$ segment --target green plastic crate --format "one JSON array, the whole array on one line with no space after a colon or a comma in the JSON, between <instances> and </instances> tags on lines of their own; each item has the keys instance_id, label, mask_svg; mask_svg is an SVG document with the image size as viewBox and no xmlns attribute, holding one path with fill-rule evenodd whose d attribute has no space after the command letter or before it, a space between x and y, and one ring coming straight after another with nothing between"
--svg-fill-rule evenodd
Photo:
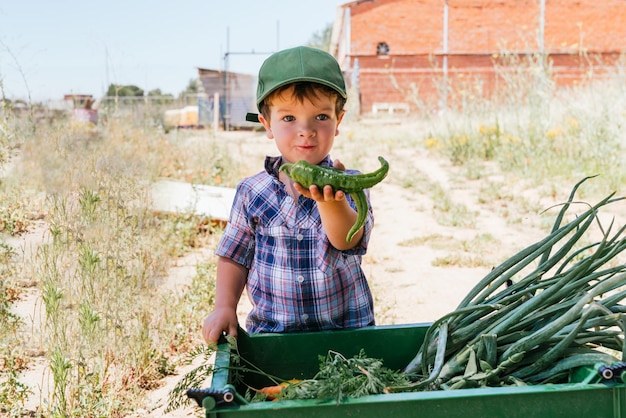
<instances>
[{"instance_id":1,"label":"green plastic crate","mask_svg":"<svg viewBox=\"0 0 626 418\"><path fill-rule=\"evenodd\" d=\"M340 417L378 418L383 417L407 417L522 418L593 418L626 417L626 385L622 383L606 383L592 367L572 374L572 383L515 387L487 388L374 395L346 400L339 404L335 401L301 400L271 402L245 403L245 385L237 387L231 385L228 370L230 355L228 344L219 344L216 359L216 371L210 388L195 391L195 398L203 407L207 418L228 417L317 417L321 418ZM240 329L238 343L240 354L267 373L286 379L301 379L313 377L319 369L319 356L334 350L348 357L356 356L362 348L368 357L383 359L385 366L392 369L403 369L417 353L429 324L412 324L412 325L368 327L354 330L288 334L267 334L249 335ZM244 376L244 383L257 388L273 385L269 380L252 373Z\"/></svg>"}]
</instances>

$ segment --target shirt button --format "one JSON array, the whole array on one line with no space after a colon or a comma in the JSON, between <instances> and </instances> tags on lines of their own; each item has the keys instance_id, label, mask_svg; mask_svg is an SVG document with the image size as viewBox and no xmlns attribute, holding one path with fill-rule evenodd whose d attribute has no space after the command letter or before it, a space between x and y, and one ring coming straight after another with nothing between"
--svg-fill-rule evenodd
<instances>
[{"instance_id":1,"label":"shirt button","mask_svg":"<svg viewBox=\"0 0 626 418\"><path fill-rule=\"evenodd\" d=\"M296 235L296 239L299 241L302 241L304 237L303 236L303 235L299 233Z\"/></svg>"},{"instance_id":2,"label":"shirt button","mask_svg":"<svg viewBox=\"0 0 626 418\"><path fill-rule=\"evenodd\" d=\"M303 276L299 276L298 275L297 280L299 283L303 283L304 282L304 278Z\"/></svg>"},{"instance_id":3,"label":"shirt button","mask_svg":"<svg viewBox=\"0 0 626 418\"><path fill-rule=\"evenodd\" d=\"M309 316L308 314L303 314L301 317L302 320L304 321L308 320Z\"/></svg>"}]
</instances>

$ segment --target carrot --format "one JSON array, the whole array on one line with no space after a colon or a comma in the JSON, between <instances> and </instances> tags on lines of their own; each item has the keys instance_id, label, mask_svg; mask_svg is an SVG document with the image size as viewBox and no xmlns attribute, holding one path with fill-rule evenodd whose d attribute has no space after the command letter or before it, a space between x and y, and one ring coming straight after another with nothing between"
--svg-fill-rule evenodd
<instances>
[{"instance_id":1,"label":"carrot","mask_svg":"<svg viewBox=\"0 0 626 418\"><path fill-rule=\"evenodd\" d=\"M297 384L302 380L295 379L291 379L291 380L283 382L278 385L268 386L262 388L256 391L267 396L265 397L269 400L275 401L279 400L280 396L285 388L291 385Z\"/></svg>"},{"instance_id":2,"label":"carrot","mask_svg":"<svg viewBox=\"0 0 626 418\"><path fill-rule=\"evenodd\" d=\"M282 393L282 391L284 388L283 384L279 384L281 385L270 386L264 387L258 390L258 392L263 394L266 395L267 399L270 400L276 400L278 396Z\"/></svg>"}]
</instances>

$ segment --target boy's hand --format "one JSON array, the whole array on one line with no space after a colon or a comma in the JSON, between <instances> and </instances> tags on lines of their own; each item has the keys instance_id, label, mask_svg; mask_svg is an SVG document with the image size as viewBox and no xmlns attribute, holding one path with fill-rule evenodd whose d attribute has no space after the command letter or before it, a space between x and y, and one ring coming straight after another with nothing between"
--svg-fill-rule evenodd
<instances>
[{"instance_id":1,"label":"boy's hand","mask_svg":"<svg viewBox=\"0 0 626 418\"><path fill-rule=\"evenodd\" d=\"M332 186L328 185L324 186L323 190L320 190L316 185L312 185L307 189L303 187L298 183L294 183L297 191L304 196L312 199L318 202L326 202L341 201L345 199L345 193L340 190L333 192ZM338 159L333 162L333 167L340 170L345 171L345 165Z\"/></svg>"},{"instance_id":2,"label":"boy's hand","mask_svg":"<svg viewBox=\"0 0 626 418\"><path fill-rule=\"evenodd\" d=\"M213 312L206 317L203 323L202 332L203 337L206 343L209 344L213 343L217 344L219 337L224 333L237 338L238 320L235 310L228 308L216 308Z\"/></svg>"},{"instance_id":3,"label":"boy's hand","mask_svg":"<svg viewBox=\"0 0 626 418\"><path fill-rule=\"evenodd\" d=\"M303 187L299 184L295 182L295 187L297 191L301 194L306 197L314 200L318 202L332 202L341 201L345 199L345 193L339 189L337 192L333 192L332 186L328 185L324 186L323 190L320 190L316 185L312 185L307 189Z\"/></svg>"},{"instance_id":4,"label":"boy's hand","mask_svg":"<svg viewBox=\"0 0 626 418\"><path fill-rule=\"evenodd\" d=\"M361 240L363 235L363 228L356 232L350 242L346 242L346 237L351 227L355 223L358 214L348 203L345 192L341 190L333 191L332 185L326 185L321 189L315 185L311 185L308 189L304 188L299 184L295 182L294 186L297 192L316 201L323 227L330 242L333 247L341 251L351 249L357 246ZM340 161L334 160L333 167L345 171L345 167Z\"/></svg>"}]
</instances>

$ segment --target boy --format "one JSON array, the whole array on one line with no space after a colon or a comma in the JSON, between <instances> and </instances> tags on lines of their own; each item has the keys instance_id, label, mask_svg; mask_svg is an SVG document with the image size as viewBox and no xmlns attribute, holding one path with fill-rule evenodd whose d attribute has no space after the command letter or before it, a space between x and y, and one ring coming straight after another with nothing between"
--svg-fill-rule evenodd
<instances>
[{"instance_id":1,"label":"boy","mask_svg":"<svg viewBox=\"0 0 626 418\"><path fill-rule=\"evenodd\" d=\"M245 286L253 306L245 323L249 333L310 331L360 327L374 324L373 302L370 290L361 267L361 257L366 251L373 224L371 206L364 226L348 244L345 237L357 218L354 203L342 190L334 192L329 184L321 190L315 186L306 189L290 180L279 168L282 164L305 160L312 164L331 166L330 152L344 114L344 107L347 97L344 79L339 65L332 56L320 50L307 47L297 47L273 54L264 63L259 72L257 103L260 115L248 115L248 120L258 120L265 128L267 137L274 140L280 153L279 157L266 157L264 171L244 180L238 185L229 220L217 249L216 301L214 311L204 320L202 334L206 342L216 342L223 333L237 337L237 305ZM336 160L335 167L343 169L343 165Z\"/></svg>"}]
</instances>

